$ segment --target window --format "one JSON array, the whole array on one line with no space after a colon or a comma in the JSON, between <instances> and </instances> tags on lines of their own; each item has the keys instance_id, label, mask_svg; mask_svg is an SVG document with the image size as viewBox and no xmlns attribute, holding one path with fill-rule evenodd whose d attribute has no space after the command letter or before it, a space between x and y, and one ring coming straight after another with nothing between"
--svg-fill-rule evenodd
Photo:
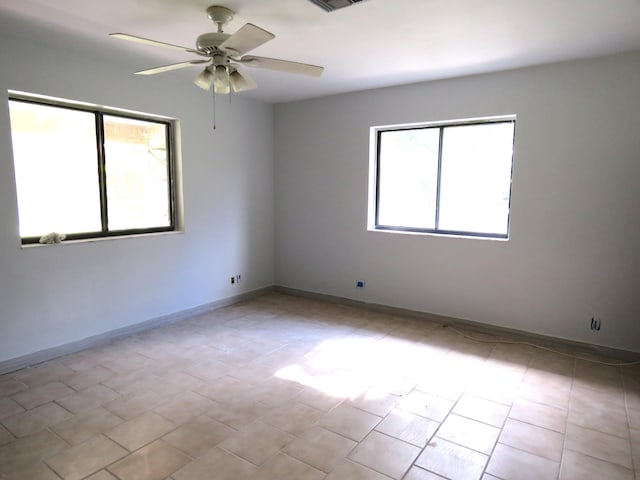
<instances>
[{"instance_id":1,"label":"window","mask_svg":"<svg viewBox=\"0 0 640 480\"><path fill-rule=\"evenodd\" d=\"M66 235L66 239L81 239L175 230L174 171L172 157L172 122L168 120L118 112L100 108L10 94L9 104L20 230L22 244L37 243L42 236L54 232Z\"/></svg>"},{"instance_id":2,"label":"window","mask_svg":"<svg viewBox=\"0 0 640 480\"><path fill-rule=\"evenodd\" d=\"M515 127L515 117L455 123L381 127L371 128L376 157L372 160L374 196L371 206L374 210L372 217L373 229L502 238L508 238L512 164Z\"/></svg>"}]
</instances>

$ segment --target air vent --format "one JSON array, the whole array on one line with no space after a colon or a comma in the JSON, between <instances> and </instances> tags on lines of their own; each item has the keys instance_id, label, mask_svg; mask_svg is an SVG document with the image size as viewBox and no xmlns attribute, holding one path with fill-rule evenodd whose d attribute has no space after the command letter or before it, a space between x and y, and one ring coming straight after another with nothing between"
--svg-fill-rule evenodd
<instances>
[{"instance_id":1,"label":"air vent","mask_svg":"<svg viewBox=\"0 0 640 480\"><path fill-rule=\"evenodd\" d=\"M328 12L331 12L335 10L350 6L354 4L361 2L365 0L308 0Z\"/></svg>"}]
</instances>

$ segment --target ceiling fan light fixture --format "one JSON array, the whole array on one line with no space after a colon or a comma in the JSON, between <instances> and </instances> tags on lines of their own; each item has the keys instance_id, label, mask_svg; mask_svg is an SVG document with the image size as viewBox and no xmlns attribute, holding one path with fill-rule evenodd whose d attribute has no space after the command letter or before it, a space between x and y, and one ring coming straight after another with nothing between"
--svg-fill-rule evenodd
<instances>
[{"instance_id":1,"label":"ceiling fan light fixture","mask_svg":"<svg viewBox=\"0 0 640 480\"><path fill-rule=\"evenodd\" d=\"M214 76L210 70L208 66L194 79L194 83L199 87L206 91L210 90L211 86L214 81Z\"/></svg>"},{"instance_id":2,"label":"ceiling fan light fixture","mask_svg":"<svg viewBox=\"0 0 640 480\"><path fill-rule=\"evenodd\" d=\"M226 66L222 65L216 65L213 75L213 82L216 93L226 94L230 92L229 83L229 75Z\"/></svg>"},{"instance_id":3,"label":"ceiling fan light fixture","mask_svg":"<svg viewBox=\"0 0 640 480\"><path fill-rule=\"evenodd\" d=\"M236 67L231 72L229 76L229 81L231 86L235 92L239 92L248 90L253 89L257 87L256 83L249 77L245 73L241 73Z\"/></svg>"}]
</instances>

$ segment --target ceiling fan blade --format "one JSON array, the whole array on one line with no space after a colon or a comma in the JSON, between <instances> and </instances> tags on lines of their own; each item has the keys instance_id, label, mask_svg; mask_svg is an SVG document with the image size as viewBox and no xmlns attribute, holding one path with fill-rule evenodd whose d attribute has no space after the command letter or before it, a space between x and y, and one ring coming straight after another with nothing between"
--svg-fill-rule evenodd
<instances>
[{"instance_id":1,"label":"ceiling fan blade","mask_svg":"<svg viewBox=\"0 0 640 480\"><path fill-rule=\"evenodd\" d=\"M229 76L229 81L234 91L235 92L239 92L254 89L258 86L257 85L254 80L241 69L238 66L234 65L231 72Z\"/></svg>"},{"instance_id":2,"label":"ceiling fan blade","mask_svg":"<svg viewBox=\"0 0 640 480\"><path fill-rule=\"evenodd\" d=\"M158 46L184 51L189 53L193 53L200 54L197 50L172 44L157 41L137 36L121 33L110 33L109 36L120 39L125 40L141 43L149 45Z\"/></svg>"},{"instance_id":3,"label":"ceiling fan blade","mask_svg":"<svg viewBox=\"0 0 640 480\"><path fill-rule=\"evenodd\" d=\"M242 55L247 52L254 49L263 44L275 38L275 35L265 30L250 23L247 23L232 35L218 47L223 50L228 51L233 55Z\"/></svg>"},{"instance_id":4,"label":"ceiling fan blade","mask_svg":"<svg viewBox=\"0 0 640 480\"><path fill-rule=\"evenodd\" d=\"M318 77L323 73L324 68L319 66L312 65L284 60L248 55L250 56L244 56L238 61L243 64L252 67L261 68L289 73Z\"/></svg>"},{"instance_id":5,"label":"ceiling fan blade","mask_svg":"<svg viewBox=\"0 0 640 480\"><path fill-rule=\"evenodd\" d=\"M150 75L164 72L184 68L190 66L205 63L207 63L211 60L192 60L190 61L182 62L153 68L136 72L134 72L138 75Z\"/></svg>"}]
</instances>

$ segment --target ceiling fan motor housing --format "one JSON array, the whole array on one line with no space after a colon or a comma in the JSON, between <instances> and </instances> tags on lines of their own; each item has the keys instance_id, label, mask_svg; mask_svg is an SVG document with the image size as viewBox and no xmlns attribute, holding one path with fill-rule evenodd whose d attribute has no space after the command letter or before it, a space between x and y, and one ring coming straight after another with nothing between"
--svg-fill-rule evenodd
<instances>
[{"instance_id":1,"label":"ceiling fan motor housing","mask_svg":"<svg viewBox=\"0 0 640 480\"><path fill-rule=\"evenodd\" d=\"M211 32L209 33L205 33L199 36L196 41L196 49L203 52L210 53L217 49L222 43L228 39L231 35L226 33L218 32Z\"/></svg>"}]
</instances>

